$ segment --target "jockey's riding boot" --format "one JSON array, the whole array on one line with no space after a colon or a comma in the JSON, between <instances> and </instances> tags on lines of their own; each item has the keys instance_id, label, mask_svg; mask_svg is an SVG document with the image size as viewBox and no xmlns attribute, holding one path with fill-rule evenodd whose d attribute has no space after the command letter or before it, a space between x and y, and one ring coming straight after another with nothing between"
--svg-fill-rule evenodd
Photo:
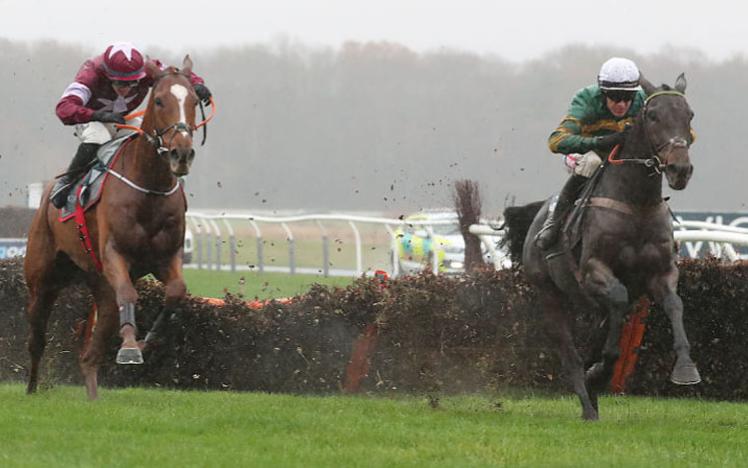
<instances>
[{"instance_id":1,"label":"jockey's riding boot","mask_svg":"<svg viewBox=\"0 0 748 468\"><path fill-rule=\"evenodd\" d=\"M535 243L540 249L545 250L553 246L556 242L560 229L577 196L579 191L588 179L586 177L574 174L567 180L558 197L555 208L547 217L541 229L535 237Z\"/></svg>"},{"instance_id":2,"label":"jockey's riding boot","mask_svg":"<svg viewBox=\"0 0 748 468\"><path fill-rule=\"evenodd\" d=\"M68 193L72 187L77 177L87 169L95 159L97 154L98 148L102 145L94 143L81 143L66 172L58 178L50 194L50 199L52 203L56 208L61 209L66 203Z\"/></svg>"}]
</instances>

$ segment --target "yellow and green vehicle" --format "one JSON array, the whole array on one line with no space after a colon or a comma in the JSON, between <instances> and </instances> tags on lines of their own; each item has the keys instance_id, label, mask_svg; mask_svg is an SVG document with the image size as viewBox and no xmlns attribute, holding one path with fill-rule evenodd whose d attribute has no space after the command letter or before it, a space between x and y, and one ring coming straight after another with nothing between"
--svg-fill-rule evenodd
<instances>
[{"instance_id":1,"label":"yellow and green vehicle","mask_svg":"<svg viewBox=\"0 0 748 468\"><path fill-rule=\"evenodd\" d=\"M412 273L428 268L432 269L435 255L439 272L446 273L458 273L464 270L464 256L465 244L459 229L457 215L453 212L445 211L443 212L422 212L404 218L405 224L399 227L395 232L397 248L398 270L402 273Z\"/></svg>"}]
</instances>

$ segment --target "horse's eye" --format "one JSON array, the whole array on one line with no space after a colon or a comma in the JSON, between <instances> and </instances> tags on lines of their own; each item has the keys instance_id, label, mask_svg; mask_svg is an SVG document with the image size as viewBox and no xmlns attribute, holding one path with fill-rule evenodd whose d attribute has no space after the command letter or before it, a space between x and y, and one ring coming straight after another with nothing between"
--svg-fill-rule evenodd
<instances>
[{"instance_id":1,"label":"horse's eye","mask_svg":"<svg viewBox=\"0 0 748 468\"><path fill-rule=\"evenodd\" d=\"M160 107L163 107L163 103L161 99L159 98L155 98L154 101L155 104Z\"/></svg>"},{"instance_id":2,"label":"horse's eye","mask_svg":"<svg viewBox=\"0 0 748 468\"><path fill-rule=\"evenodd\" d=\"M658 117L655 111L651 110L650 109L647 113L647 118L652 121L657 123Z\"/></svg>"}]
</instances>

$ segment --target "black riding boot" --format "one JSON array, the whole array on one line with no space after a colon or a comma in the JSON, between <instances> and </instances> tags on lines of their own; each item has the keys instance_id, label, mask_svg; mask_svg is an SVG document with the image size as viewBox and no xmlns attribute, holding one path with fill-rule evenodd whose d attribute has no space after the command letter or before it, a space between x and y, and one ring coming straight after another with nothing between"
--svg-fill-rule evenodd
<instances>
[{"instance_id":1,"label":"black riding boot","mask_svg":"<svg viewBox=\"0 0 748 468\"><path fill-rule=\"evenodd\" d=\"M102 145L93 143L81 143L66 172L58 178L50 194L50 199L53 205L59 209L65 205L68 194L77 177L87 169L95 159L97 154L98 148Z\"/></svg>"},{"instance_id":2,"label":"black riding boot","mask_svg":"<svg viewBox=\"0 0 748 468\"><path fill-rule=\"evenodd\" d=\"M561 227L577 196L580 189L586 182L588 178L575 174L570 177L565 184L560 193L554 210L547 217L542 228L535 237L535 243L541 250L546 250L555 244Z\"/></svg>"}]
</instances>

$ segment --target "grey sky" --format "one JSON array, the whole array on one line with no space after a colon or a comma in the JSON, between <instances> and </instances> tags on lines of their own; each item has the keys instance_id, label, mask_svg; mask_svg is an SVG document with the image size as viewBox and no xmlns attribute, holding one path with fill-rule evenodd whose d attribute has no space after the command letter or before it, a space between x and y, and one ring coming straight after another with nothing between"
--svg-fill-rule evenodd
<instances>
[{"instance_id":1,"label":"grey sky","mask_svg":"<svg viewBox=\"0 0 748 468\"><path fill-rule=\"evenodd\" d=\"M130 40L143 47L158 46L182 53L220 45L235 46L257 42L268 43L283 38L314 46L337 46L347 40L386 40L398 42L418 51L447 47L497 55L513 61L530 59L569 43L631 47L641 53L657 52L668 46L697 48L715 60L723 60L748 50L748 28L744 28L747 5L735 0L688 1L616 0L581 1L421 0L263 0L168 0L85 1L81 0L0 0L0 37L18 40L52 39L79 44L96 51L113 40Z\"/></svg>"}]
</instances>

